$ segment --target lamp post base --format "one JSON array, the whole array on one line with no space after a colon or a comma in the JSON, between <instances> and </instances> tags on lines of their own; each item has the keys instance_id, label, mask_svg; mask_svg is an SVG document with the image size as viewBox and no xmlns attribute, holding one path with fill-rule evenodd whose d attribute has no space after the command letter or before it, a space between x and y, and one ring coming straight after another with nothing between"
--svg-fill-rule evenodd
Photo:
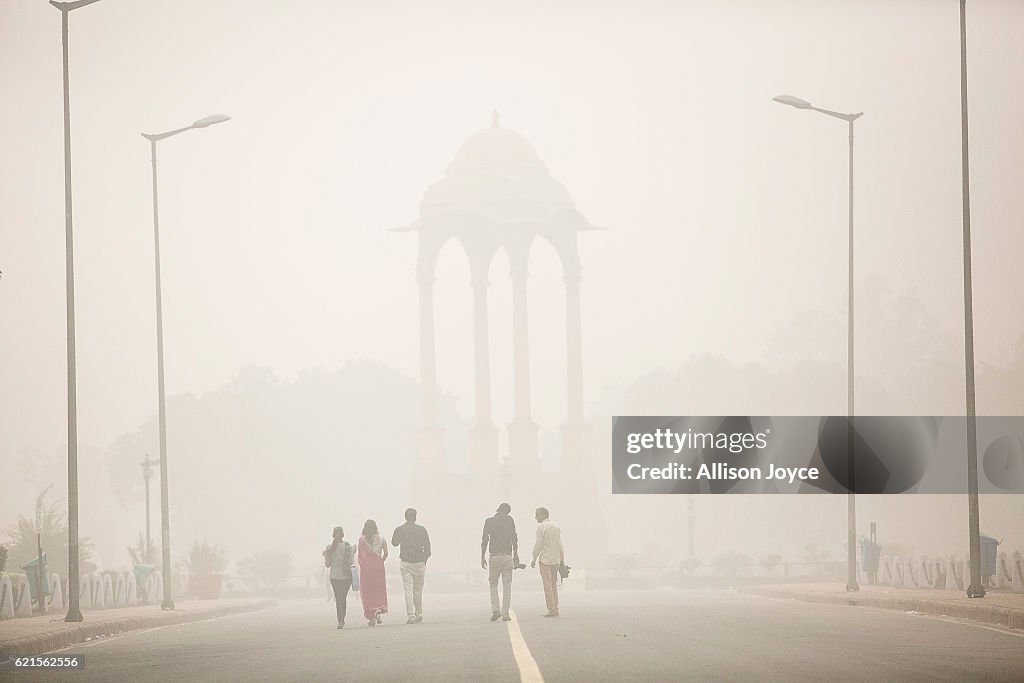
<instances>
[{"instance_id":1,"label":"lamp post base","mask_svg":"<svg viewBox=\"0 0 1024 683\"><path fill-rule=\"evenodd\" d=\"M66 622L83 622L84 618L80 610L77 607L69 609L69 610L64 620Z\"/></svg>"},{"instance_id":2,"label":"lamp post base","mask_svg":"<svg viewBox=\"0 0 1024 683\"><path fill-rule=\"evenodd\" d=\"M967 589L967 598L980 598L985 597L986 593L984 586L977 584L971 584Z\"/></svg>"},{"instance_id":3,"label":"lamp post base","mask_svg":"<svg viewBox=\"0 0 1024 683\"><path fill-rule=\"evenodd\" d=\"M173 600L168 599L163 601L161 605L161 609L167 611L174 611L175 607Z\"/></svg>"},{"instance_id":4,"label":"lamp post base","mask_svg":"<svg viewBox=\"0 0 1024 683\"><path fill-rule=\"evenodd\" d=\"M846 592L858 592L860 588L856 582L849 582L846 586Z\"/></svg>"}]
</instances>

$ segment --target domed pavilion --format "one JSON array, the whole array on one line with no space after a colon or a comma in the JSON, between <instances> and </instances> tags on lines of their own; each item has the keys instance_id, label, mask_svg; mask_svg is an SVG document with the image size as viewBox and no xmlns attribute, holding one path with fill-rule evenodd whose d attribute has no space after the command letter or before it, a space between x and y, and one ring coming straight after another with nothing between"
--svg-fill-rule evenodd
<instances>
[{"instance_id":1,"label":"domed pavilion","mask_svg":"<svg viewBox=\"0 0 1024 683\"><path fill-rule=\"evenodd\" d=\"M509 261L512 284L513 370L514 414L508 429L509 470L514 481L519 473L528 476L538 469L537 425L532 418L528 331L527 270L531 246L537 238L548 240L559 256L564 274L566 310L567 403L564 430L566 456L582 446L583 418L581 347L579 231L596 230L576 208L566 188L554 178L529 141L519 133L501 126L497 112L493 113L491 126L474 133L460 146L442 178L426 189L416 221L401 231L415 231L419 238L417 273L420 308L420 363L424 420L419 458L420 468L437 472L443 461L443 436L437 422L433 283L438 254L449 239L459 240L469 260L474 306L474 423L470 433L470 455L473 468L485 472L494 468L498 453L498 431L492 420L488 318L488 275L493 257L503 249Z\"/></svg>"}]
</instances>

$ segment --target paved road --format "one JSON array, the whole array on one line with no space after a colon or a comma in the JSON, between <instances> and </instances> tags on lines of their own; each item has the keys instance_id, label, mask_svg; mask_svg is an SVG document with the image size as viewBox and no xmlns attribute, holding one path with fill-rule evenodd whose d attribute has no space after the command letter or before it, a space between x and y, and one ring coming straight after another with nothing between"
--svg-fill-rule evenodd
<instances>
[{"instance_id":1,"label":"paved road","mask_svg":"<svg viewBox=\"0 0 1024 683\"><path fill-rule=\"evenodd\" d=\"M369 628L359 620L358 601L350 602L350 627L334 630L332 605L318 602L287 603L275 609L131 634L65 651L87 655L87 669L47 680L88 681L209 681L298 680L423 681L483 680L492 683L524 681L644 681L730 679L751 680L1024 680L1024 639L1018 634L898 612L777 600L726 592L677 591L673 592L590 592L564 595L560 619L542 619L540 593L517 594L517 618L513 624L489 623L486 596L427 596L424 623L407 626L401 613L388 615L383 626Z\"/></svg>"}]
</instances>

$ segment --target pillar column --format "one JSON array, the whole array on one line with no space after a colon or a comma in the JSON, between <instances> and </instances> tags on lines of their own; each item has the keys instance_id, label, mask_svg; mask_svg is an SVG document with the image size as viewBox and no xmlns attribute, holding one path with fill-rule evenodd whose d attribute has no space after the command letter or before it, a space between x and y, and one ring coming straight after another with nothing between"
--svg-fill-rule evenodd
<instances>
[{"instance_id":1,"label":"pillar column","mask_svg":"<svg viewBox=\"0 0 1024 683\"><path fill-rule=\"evenodd\" d=\"M419 350L422 409L422 416L424 427L437 426L436 399L437 392L436 381L436 362L434 328L433 293L433 276L422 276L418 278L419 288Z\"/></svg>"},{"instance_id":2,"label":"pillar column","mask_svg":"<svg viewBox=\"0 0 1024 683\"><path fill-rule=\"evenodd\" d=\"M472 282L474 313L474 354L475 376L475 426L484 427L492 425L491 407L491 395L488 316L488 283L486 279L476 279Z\"/></svg>"},{"instance_id":3,"label":"pillar column","mask_svg":"<svg viewBox=\"0 0 1024 683\"><path fill-rule=\"evenodd\" d=\"M426 501L436 487L444 467L443 433L437 420L437 391L434 328L433 293L433 276L421 274L418 278L419 290L419 341L422 424L417 436L417 454L414 473L413 496L416 501Z\"/></svg>"},{"instance_id":4,"label":"pillar column","mask_svg":"<svg viewBox=\"0 0 1024 683\"><path fill-rule=\"evenodd\" d=\"M579 273L566 274L565 280L566 286L566 314L567 392L567 418L569 422L579 421L583 420L582 335L580 300L580 277Z\"/></svg>"},{"instance_id":5,"label":"pillar column","mask_svg":"<svg viewBox=\"0 0 1024 683\"><path fill-rule=\"evenodd\" d=\"M582 362L582 332L580 302L580 274L578 269L567 270L565 277L566 318L567 418L562 430L563 441L562 472L573 472L584 458L587 446L587 434L584 420Z\"/></svg>"},{"instance_id":6,"label":"pillar column","mask_svg":"<svg viewBox=\"0 0 1024 683\"><path fill-rule=\"evenodd\" d=\"M511 274L513 289L513 365L514 411L513 420L509 427L509 468L513 489L517 488L517 480L539 471L537 425L533 421L531 411L529 345L527 297L527 272L525 267L514 267Z\"/></svg>"},{"instance_id":7,"label":"pillar column","mask_svg":"<svg viewBox=\"0 0 1024 683\"><path fill-rule=\"evenodd\" d=\"M512 272L513 294L513 360L514 382L514 423L532 423L531 406L527 292L527 274L525 270Z\"/></svg>"},{"instance_id":8,"label":"pillar column","mask_svg":"<svg viewBox=\"0 0 1024 683\"><path fill-rule=\"evenodd\" d=\"M597 444L585 421L583 397L582 331L580 297L581 274L574 248L570 258L565 258L566 338L567 415L562 428L562 452L560 472L558 478L562 490L568 492L563 503L569 507L563 515L564 521L581 531L581 543L577 550L583 562L603 562L608 555L607 529L600 514L579 512L588 508L587 493L599 490L599 470L604 463L601 458L587 457L588 453L603 453L601 446Z\"/></svg>"},{"instance_id":9,"label":"pillar column","mask_svg":"<svg viewBox=\"0 0 1024 683\"><path fill-rule=\"evenodd\" d=\"M474 320L475 413L474 425L469 432L471 464L474 471L488 477L477 479L482 485L485 480L490 482L498 465L498 432L492 421L488 315L488 282L486 277L475 277L471 283L473 290Z\"/></svg>"}]
</instances>

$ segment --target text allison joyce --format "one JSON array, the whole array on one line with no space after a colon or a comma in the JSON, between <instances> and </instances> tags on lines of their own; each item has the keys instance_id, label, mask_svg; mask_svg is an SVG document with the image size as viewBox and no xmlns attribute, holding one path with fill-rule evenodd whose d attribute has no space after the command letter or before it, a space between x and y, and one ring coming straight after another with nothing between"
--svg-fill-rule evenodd
<instances>
[{"instance_id":1,"label":"text allison joyce","mask_svg":"<svg viewBox=\"0 0 1024 683\"><path fill-rule=\"evenodd\" d=\"M627 476L634 480L707 480L714 481L737 480L760 480L765 479L785 481L792 483L796 481L815 481L819 479L819 469L812 467L777 467L773 464L769 464L766 472L760 466L748 467L737 467L722 463L705 463L695 467L676 463L672 463L659 467L647 467L634 462L627 467Z\"/></svg>"}]
</instances>

